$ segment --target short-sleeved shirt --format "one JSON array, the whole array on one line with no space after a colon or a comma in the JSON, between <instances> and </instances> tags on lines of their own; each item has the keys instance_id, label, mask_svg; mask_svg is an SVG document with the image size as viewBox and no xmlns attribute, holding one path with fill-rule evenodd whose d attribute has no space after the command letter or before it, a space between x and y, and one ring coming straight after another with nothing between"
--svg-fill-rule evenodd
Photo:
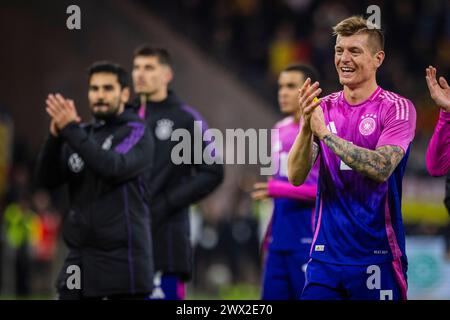
<instances>
[{"instance_id":1,"label":"short-sleeved shirt","mask_svg":"<svg viewBox=\"0 0 450 320\"><path fill-rule=\"evenodd\" d=\"M302 201L297 199L281 198L275 198L271 230L271 239L269 247L272 250L287 250L304 251L309 252L313 236L313 223L314 207L315 203L310 201ZM279 165L277 173L271 178L288 183L287 172L287 160L289 152L299 132L300 124L294 121L293 117L287 117L276 124L273 129L278 129L278 139L272 139L272 153L273 161L278 161ZM304 184L308 186L316 186L318 177L318 164L313 166Z\"/></svg>"},{"instance_id":2,"label":"short-sleeved shirt","mask_svg":"<svg viewBox=\"0 0 450 320\"><path fill-rule=\"evenodd\" d=\"M320 154L319 188L316 206L316 225L311 254L312 258L329 263L353 265L382 263L405 257L405 239L401 213L402 180L415 131L416 113L412 102L401 96L378 87L371 97L357 105L350 105L345 99L343 91L324 97L321 104L324 114L325 123L330 131L339 137L357 146L371 150L387 145L399 146L406 154L386 182L378 182L351 169L321 140L320 145Z\"/></svg>"}]
</instances>

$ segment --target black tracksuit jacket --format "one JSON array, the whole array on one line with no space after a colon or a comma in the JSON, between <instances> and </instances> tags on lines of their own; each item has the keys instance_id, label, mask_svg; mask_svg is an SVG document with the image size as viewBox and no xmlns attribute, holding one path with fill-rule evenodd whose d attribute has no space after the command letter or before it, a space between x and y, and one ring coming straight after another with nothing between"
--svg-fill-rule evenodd
<instances>
[{"instance_id":1,"label":"black tracksuit jacket","mask_svg":"<svg viewBox=\"0 0 450 320\"><path fill-rule=\"evenodd\" d=\"M146 128L144 122L130 110L126 110L121 114L113 119L98 121L81 126L73 122L62 129L58 138L49 136L39 155L36 170L36 177L38 185L51 189L63 184L68 183L70 209L63 219L63 237L69 249L69 254L58 279L57 287L60 292L65 290L66 280L69 275L65 270L69 264L78 264L81 270L81 297L99 297L118 294L141 294L151 292L153 285L153 265L150 216L148 208L149 178L154 149L153 137Z\"/></svg>"},{"instance_id":2,"label":"black tracksuit jacket","mask_svg":"<svg viewBox=\"0 0 450 320\"><path fill-rule=\"evenodd\" d=\"M175 274L185 281L190 280L192 273L192 248L190 240L189 206L210 194L223 180L224 173L223 164L178 164L174 164L171 158L172 149L180 141L171 141L171 133L175 130L181 128L187 129L191 136L191 156L194 157L194 120L202 121L203 130L207 129L207 124L197 111L179 100L173 92L169 91L168 97L160 102L147 102L145 116L147 125L154 136L155 144L155 156L151 180L152 193L150 209L152 216L153 243L155 262L155 270L168 274ZM133 105L136 113L140 106L136 99ZM200 146L204 151L205 143L201 143Z\"/></svg>"}]
</instances>

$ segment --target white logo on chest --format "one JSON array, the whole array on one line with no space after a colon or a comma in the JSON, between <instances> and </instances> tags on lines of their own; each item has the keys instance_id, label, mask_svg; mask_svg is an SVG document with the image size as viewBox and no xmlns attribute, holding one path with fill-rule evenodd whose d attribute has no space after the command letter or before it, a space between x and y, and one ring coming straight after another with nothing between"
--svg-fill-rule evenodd
<instances>
[{"instance_id":1,"label":"white logo on chest","mask_svg":"<svg viewBox=\"0 0 450 320\"><path fill-rule=\"evenodd\" d=\"M377 114L368 114L361 116L361 121L359 125L359 131L362 135L367 136L371 134L375 131L376 127L376 123L375 119L377 118Z\"/></svg>"},{"instance_id":2,"label":"white logo on chest","mask_svg":"<svg viewBox=\"0 0 450 320\"><path fill-rule=\"evenodd\" d=\"M105 150L109 150L111 148L112 144L113 135L109 135L105 140L102 145L102 149Z\"/></svg>"},{"instance_id":3,"label":"white logo on chest","mask_svg":"<svg viewBox=\"0 0 450 320\"><path fill-rule=\"evenodd\" d=\"M170 138L173 130L173 125L174 125L173 121L172 121L168 119L161 119L157 121L157 124L155 129L155 133L156 137L160 140L166 140Z\"/></svg>"},{"instance_id":4,"label":"white logo on chest","mask_svg":"<svg viewBox=\"0 0 450 320\"><path fill-rule=\"evenodd\" d=\"M71 171L75 173L77 173L81 171L84 167L84 162L82 158L76 153L74 153L69 157L68 164L68 165Z\"/></svg>"}]
</instances>

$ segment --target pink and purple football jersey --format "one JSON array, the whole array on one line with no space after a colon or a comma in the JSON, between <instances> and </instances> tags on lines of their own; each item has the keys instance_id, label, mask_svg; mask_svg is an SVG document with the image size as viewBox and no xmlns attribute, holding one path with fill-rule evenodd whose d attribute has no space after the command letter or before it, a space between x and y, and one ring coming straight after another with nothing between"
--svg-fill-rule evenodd
<instances>
[{"instance_id":1,"label":"pink and purple football jersey","mask_svg":"<svg viewBox=\"0 0 450 320\"><path fill-rule=\"evenodd\" d=\"M324 97L321 103L326 125L331 132L357 146L372 150L385 145L399 146L405 152L405 156L387 181L379 183L351 169L321 140L320 145L320 163L318 196L316 206L316 225L311 254L312 258L325 262L344 265L368 265L397 260L406 262L405 249L405 240L401 212L402 180L406 165L411 143L414 137L416 121L416 113L412 102L401 96L378 87L369 99L357 105L351 105L346 101L342 91Z\"/></svg>"},{"instance_id":2,"label":"pink and purple football jersey","mask_svg":"<svg viewBox=\"0 0 450 320\"><path fill-rule=\"evenodd\" d=\"M428 172L433 176L441 176L445 175L449 172L450 168L450 112L446 112L442 109L436 126L434 132L427 148L426 157L426 164Z\"/></svg>"},{"instance_id":3,"label":"pink and purple football jersey","mask_svg":"<svg viewBox=\"0 0 450 320\"><path fill-rule=\"evenodd\" d=\"M287 160L289 152L299 131L299 124L294 121L293 117L287 117L276 124L274 128L279 130L278 139L272 139L272 158L279 163L279 169L269 182L269 194L274 200L274 208L271 227L271 240L269 246L270 249L283 250L300 250L309 252L310 247L313 235L313 225L312 221L317 190L318 168L318 164L313 167L306 181L302 186L296 187L290 184L287 177Z\"/></svg>"}]
</instances>

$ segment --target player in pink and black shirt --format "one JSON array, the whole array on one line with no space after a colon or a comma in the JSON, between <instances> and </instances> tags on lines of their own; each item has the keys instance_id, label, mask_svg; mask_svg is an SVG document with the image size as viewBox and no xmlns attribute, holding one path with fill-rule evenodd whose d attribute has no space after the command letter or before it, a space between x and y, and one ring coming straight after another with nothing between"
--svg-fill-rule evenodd
<instances>
[{"instance_id":1,"label":"player in pink and black shirt","mask_svg":"<svg viewBox=\"0 0 450 320\"><path fill-rule=\"evenodd\" d=\"M289 116L275 124L274 129L278 129L278 137L272 136L272 160L279 164L276 174L266 183L256 183L252 197L256 200L272 198L274 207L271 221L268 228L263 246L263 252L265 256L261 299L270 300L289 300L299 299L305 283L305 268L309 258L310 248L313 236L313 225L312 220L317 189L318 164L313 168L305 182L302 186L296 187L290 184L287 177L287 160L288 154L301 126L297 100L298 90L307 78L317 78L317 73L312 67L299 64L287 66L280 74L278 81L278 100L281 112Z\"/></svg>"},{"instance_id":2,"label":"player in pink and black shirt","mask_svg":"<svg viewBox=\"0 0 450 320\"><path fill-rule=\"evenodd\" d=\"M289 155L288 166L289 180L295 185L302 184L315 158L320 154L319 185L318 196L316 205L315 232L311 250L311 259L307 266L305 287L301 299L368 299L372 300L405 299L407 291L405 241L401 212L402 180L415 131L416 113L412 102L397 94L382 89L376 83L376 72L384 60L384 37L381 31L360 17L351 17L340 22L333 30L337 36L335 50L335 65L344 91L331 94L318 101L313 101L321 92L318 83L311 84L308 79L300 91L299 101L303 116L304 125Z\"/></svg>"},{"instance_id":3,"label":"player in pink and black shirt","mask_svg":"<svg viewBox=\"0 0 450 320\"><path fill-rule=\"evenodd\" d=\"M450 87L444 77L439 77L439 84L436 78L436 69L431 66L426 69L426 81L432 98L437 105L441 108L439 118L434 132L427 149L426 158L426 163L428 171L432 176L442 176L448 174L450 167Z\"/></svg>"}]
</instances>

